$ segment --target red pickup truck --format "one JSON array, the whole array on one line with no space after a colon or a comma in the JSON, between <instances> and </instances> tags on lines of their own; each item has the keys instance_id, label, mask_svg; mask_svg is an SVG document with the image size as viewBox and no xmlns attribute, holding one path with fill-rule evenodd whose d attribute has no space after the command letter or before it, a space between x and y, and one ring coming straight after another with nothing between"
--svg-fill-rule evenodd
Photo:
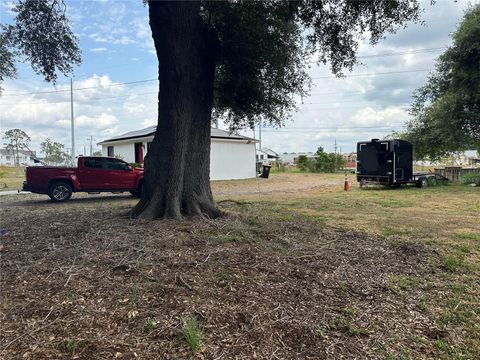
<instances>
[{"instance_id":1,"label":"red pickup truck","mask_svg":"<svg viewBox=\"0 0 480 360\"><path fill-rule=\"evenodd\" d=\"M129 191L135 196L140 196L142 191L144 173L143 169L135 168L124 161L115 158L107 157L78 157L78 167L48 167L42 166L26 168L26 180L23 184L22 190L40 194L48 194L51 199L56 202L66 201L70 198L73 192L89 192L93 193L104 192L120 192Z\"/></svg>"}]
</instances>

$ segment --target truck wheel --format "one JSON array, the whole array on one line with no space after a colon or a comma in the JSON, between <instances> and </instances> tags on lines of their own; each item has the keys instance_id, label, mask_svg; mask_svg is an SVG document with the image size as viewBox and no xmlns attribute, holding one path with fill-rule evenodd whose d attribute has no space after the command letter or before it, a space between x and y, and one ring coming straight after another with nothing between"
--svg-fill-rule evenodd
<instances>
[{"instance_id":1,"label":"truck wheel","mask_svg":"<svg viewBox=\"0 0 480 360\"><path fill-rule=\"evenodd\" d=\"M72 190L71 186L67 183L63 182L56 182L50 186L48 194L52 201L57 202L61 202L66 201L70 198L72 194Z\"/></svg>"},{"instance_id":2,"label":"truck wheel","mask_svg":"<svg viewBox=\"0 0 480 360\"><path fill-rule=\"evenodd\" d=\"M416 187L421 188L423 188L427 186L427 178L425 177L420 177L416 182Z\"/></svg>"}]
</instances>

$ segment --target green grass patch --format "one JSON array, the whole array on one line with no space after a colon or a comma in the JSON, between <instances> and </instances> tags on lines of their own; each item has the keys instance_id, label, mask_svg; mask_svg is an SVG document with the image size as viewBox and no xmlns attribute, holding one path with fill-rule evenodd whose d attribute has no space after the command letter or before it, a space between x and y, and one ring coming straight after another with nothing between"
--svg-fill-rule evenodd
<instances>
[{"instance_id":1,"label":"green grass patch","mask_svg":"<svg viewBox=\"0 0 480 360\"><path fill-rule=\"evenodd\" d=\"M73 357L75 354L79 346L79 342L75 340L68 340L64 342L65 350Z\"/></svg>"},{"instance_id":2,"label":"green grass patch","mask_svg":"<svg viewBox=\"0 0 480 360\"><path fill-rule=\"evenodd\" d=\"M480 241L480 232L464 232L457 234L458 238L466 240Z\"/></svg>"},{"instance_id":3,"label":"green grass patch","mask_svg":"<svg viewBox=\"0 0 480 360\"><path fill-rule=\"evenodd\" d=\"M391 289L398 289L404 291L410 290L412 288L418 285L420 281L419 277L413 276L397 276L393 275L388 278L387 283L387 287Z\"/></svg>"},{"instance_id":4,"label":"green grass patch","mask_svg":"<svg viewBox=\"0 0 480 360\"><path fill-rule=\"evenodd\" d=\"M194 317L190 317L183 320L182 331L183 336L189 347L192 352L195 353L199 350L202 344L203 338L203 332L196 318Z\"/></svg>"},{"instance_id":5,"label":"green grass patch","mask_svg":"<svg viewBox=\"0 0 480 360\"><path fill-rule=\"evenodd\" d=\"M452 273L458 271L465 269L465 261L463 256L455 255L457 254L454 254L450 255L446 255L443 260L443 266L445 270Z\"/></svg>"},{"instance_id":6,"label":"green grass patch","mask_svg":"<svg viewBox=\"0 0 480 360\"><path fill-rule=\"evenodd\" d=\"M142 326L142 330L146 333L149 333L155 330L157 324L156 323L153 319L146 319Z\"/></svg>"}]
</instances>

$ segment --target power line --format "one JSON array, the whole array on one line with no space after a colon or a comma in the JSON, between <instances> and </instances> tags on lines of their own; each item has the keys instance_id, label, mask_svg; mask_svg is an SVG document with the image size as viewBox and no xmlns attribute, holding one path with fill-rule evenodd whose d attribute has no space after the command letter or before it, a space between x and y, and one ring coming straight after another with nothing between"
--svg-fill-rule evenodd
<instances>
[{"instance_id":1,"label":"power line","mask_svg":"<svg viewBox=\"0 0 480 360\"><path fill-rule=\"evenodd\" d=\"M307 130L288 129L280 130L263 130L264 132L271 133L281 133L285 134L300 133L311 133L323 131L353 131L357 132L360 130L366 130L387 131L397 129L404 129L406 125L397 125L395 126L387 126L365 127L360 127L338 128L322 128Z\"/></svg>"},{"instance_id":2,"label":"power line","mask_svg":"<svg viewBox=\"0 0 480 360\"><path fill-rule=\"evenodd\" d=\"M118 83L107 85L93 86L89 87L77 88L72 89L75 91L87 90L90 89L103 88L119 86L136 84L150 82L154 81L158 81L158 79L147 79L145 80L141 80L128 82ZM43 94L48 94L65 92L69 92L71 90L69 89L62 89L60 90L45 91L35 92L30 92L24 93L5 91L5 95L12 96L30 95Z\"/></svg>"},{"instance_id":3,"label":"power line","mask_svg":"<svg viewBox=\"0 0 480 360\"><path fill-rule=\"evenodd\" d=\"M384 110L382 109L374 109L370 106L367 104L363 106L352 106L344 107L346 106L330 107L318 108L314 108L308 109L310 108L305 109L303 108L297 111L297 112L306 111L314 111L325 110L329 110L333 109L334 110L353 109L362 108L367 108L365 107L371 108L374 110ZM406 106L395 106L396 108L403 109L407 109L410 107ZM393 105L389 105L389 107L391 106Z\"/></svg>"},{"instance_id":4,"label":"power line","mask_svg":"<svg viewBox=\"0 0 480 360\"><path fill-rule=\"evenodd\" d=\"M447 49L447 47L439 47L435 48L428 48L413 50L397 52L384 53L367 55L362 55L355 57L358 59L375 58L384 57L397 56L413 54L431 53ZM308 63L312 64L314 63L318 63L318 61L308 61Z\"/></svg>"},{"instance_id":5,"label":"power line","mask_svg":"<svg viewBox=\"0 0 480 360\"><path fill-rule=\"evenodd\" d=\"M145 79L147 80L142 80L104 85L79 88L72 89L75 91L87 90L91 89L104 88L119 86L136 84L150 82L154 81L158 81L158 79ZM420 69L416 70L407 70L401 71L381 72L374 73L356 74L344 75L341 77L349 77L372 76L382 75L397 74L406 73L421 72L430 71L430 69ZM60 90L45 91L35 92L27 92L25 93L9 91L4 91L5 95L8 96L34 95L39 94L51 94L56 93L69 92L71 89L62 89ZM313 77L310 79L339 78L336 76L322 76L320 77Z\"/></svg>"},{"instance_id":6,"label":"power line","mask_svg":"<svg viewBox=\"0 0 480 360\"><path fill-rule=\"evenodd\" d=\"M333 78L340 79L346 77L350 77L371 76L385 75L394 74L410 73L419 72L426 72L431 70L429 69L419 69L417 70L410 70L400 71L382 72L372 73L356 74L344 75L341 77L333 76L329 76L313 77L310 79L322 79Z\"/></svg>"},{"instance_id":7,"label":"power line","mask_svg":"<svg viewBox=\"0 0 480 360\"><path fill-rule=\"evenodd\" d=\"M377 54L358 56L357 58L368 58L385 57L403 55L418 54L435 52L440 51L447 49L447 47L439 47L437 48L428 48L409 51L399 52L393 52L389 53Z\"/></svg>"},{"instance_id":8,"label":"power line","mask_svg":"<svg viewBox=\"0 0 480 360\"><path fill-rule=\"evenodd\" d=\"M158 94L158 91L153 91L155 92L134 93L123 95L109 97L91 98L84 101L76 101L80 103L90 101L98 101L119 98L126 98L126 97L143 95L152 94ZM61 101L49 102L50 101L42 102L38 102L32 103L28 102L6 103L0 103L0 106L4 106L9 105L7 106L24 105L38 105L57 104L70 102L70 100L63 100L65 101Z\"/></svg>"}]
</instances>

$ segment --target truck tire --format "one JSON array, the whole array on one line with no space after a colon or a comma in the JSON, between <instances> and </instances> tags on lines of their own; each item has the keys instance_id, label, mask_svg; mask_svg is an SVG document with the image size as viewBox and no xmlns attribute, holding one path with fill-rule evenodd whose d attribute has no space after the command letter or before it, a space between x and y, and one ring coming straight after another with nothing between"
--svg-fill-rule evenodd
<instances>
[{"instance_id":1,"label":"truck tire","mask_svg":"<svg viewBox=\"0 0 480 360\"><path fill-rule=\"evenodd\" d=\"M421 177L417 179L416 183L416 187L421 188L423 188L427 186L427 178L425 177Z\"/></svg>"},{"instance_id":2,"label":"truck tire","mask_svg":"<svg viewBox=\"0 0 480 360\"><path fill-rule=\"evenodd\" d=\"M66 201L70 198L72 194L72 190L71 186L67 183L63 182L56 182L51 185L49 189L48 194L52 201L57 202L61 202Z\"/></svg>"}]
</instances>

